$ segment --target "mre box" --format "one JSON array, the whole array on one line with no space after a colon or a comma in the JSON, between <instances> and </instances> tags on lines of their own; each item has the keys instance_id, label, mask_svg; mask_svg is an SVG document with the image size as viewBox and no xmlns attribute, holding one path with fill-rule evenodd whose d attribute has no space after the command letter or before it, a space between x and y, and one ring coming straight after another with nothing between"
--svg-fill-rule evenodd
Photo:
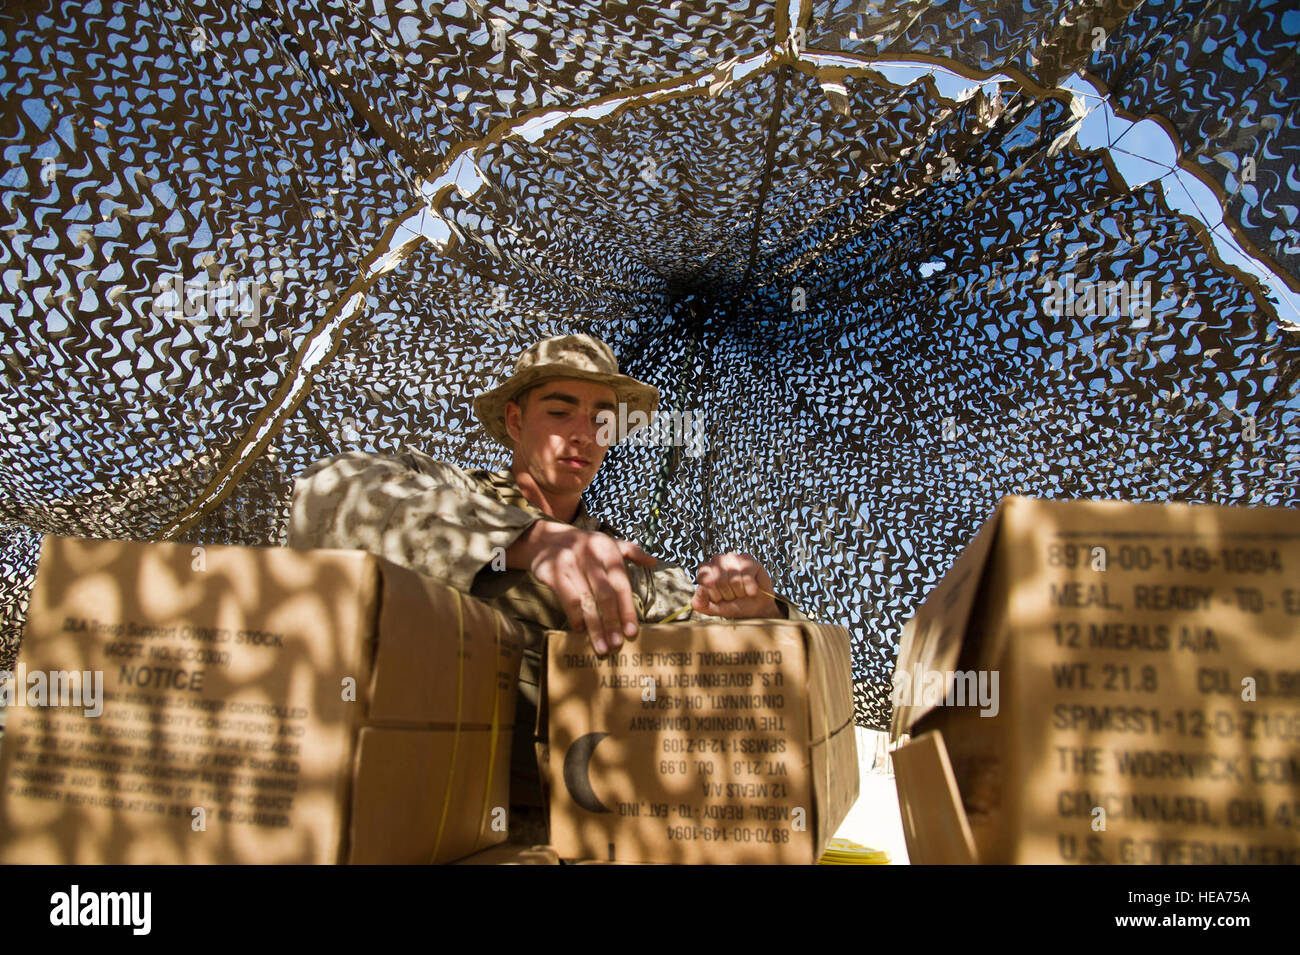
<instances>
[{"instance_id":1,"label":"mre box","mask_svg":"<svg viewBox=\"0 0 1300 955\"><path fill-rule=\"evenodd\" d=\"M43 543L15 680L9 681L9 725L0 750L0 861L8 863L425 863L459 858L505 839L510 734L522 637L516 625L481 603L425 577L363 552L96 541L48 536Z\"/></svg>"},{"instance_id":2,"label":"mre box","mask_svg":"<svg viewBox=\"0 0 1300 955\"><path fill-rule=\"evenodd\" d=\"M857 797L859 779L854 735L849 632L840 627L776 619L644 625L637 639L605 657L596 657L582 633L550 631L544 704L549 736L551 843L562 858L630 862L707 863L815 863Z\"/></svg>"},{"instance_id":3,"label":"mre box","mask_svg":"<svg viewBox=\"0 0 1300 955\"><path fill-rule=\"evenodd\" d=\"M894 679L893 737L913 739L894 754L910 860L1006 863L1300 863L1300 513L1288 509L1059 500L1005 499L906 626Z\"/></svg>"}]
</instances>

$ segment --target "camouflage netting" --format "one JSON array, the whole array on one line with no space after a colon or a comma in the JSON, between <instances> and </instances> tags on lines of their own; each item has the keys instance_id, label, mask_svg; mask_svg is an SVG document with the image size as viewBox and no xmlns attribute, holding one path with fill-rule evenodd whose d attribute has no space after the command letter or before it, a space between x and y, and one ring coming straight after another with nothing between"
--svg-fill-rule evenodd
<instances>
[{"instance_id":1,"label":"camouflage netting","mask_svg":"<svg viewBox=\"0 0 1300 955\"><path fill-rule=\"evenodd\" d=\"M1042 2L803 2L278 2L8 3L0 10L3 174L0 178L0 483L0 668L13 662L42 534L268 545L282 542L293 473L339 449L392 450L406 443L466 466L501 466L507 459L472 419L469 395L497 381L520 348L541 336L579 330L602 336L692 429L677 445L617 447L591 491L595 510L688 570L713 552L749 550L805 610L853 629L858 722L881 728L900 627L1003 494L1295 505L1300 497L1300 334L1256 278L1222 261L1206 225L1170 207L1157 182L1130 187L1108 151L1078 144L1079 102L1057 85L1074 72L1093 81L1116 116L1157 119L1219 203L1215 228L1299 290L1297 44L1300 16L1283 2ZM1130 308L1049 308L1044 289L1121 280L1152 293L1148 318ZM945 97L923 68L893 83L881 66L905 57L968 77L969 95Z\"/></svg>"}]
</instances>

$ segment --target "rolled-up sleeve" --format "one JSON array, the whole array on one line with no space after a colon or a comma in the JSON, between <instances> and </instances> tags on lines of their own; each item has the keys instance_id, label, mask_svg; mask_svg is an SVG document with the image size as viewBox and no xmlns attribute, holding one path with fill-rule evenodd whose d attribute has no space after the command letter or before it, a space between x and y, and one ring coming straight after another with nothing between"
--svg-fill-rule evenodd
<instances>
[{"instance_id":1,"label":"rolled-up sleeve","mask_svg":"<svg viewBox=\"0 0 1300 955\"><path fill-rule=\"evenodd\" d=\"M361 549L438 579L468 593L478 572L497 558L504 561L504 550L541 517L482 493L458 467L421 456L351 452L318 461L295 478L287 543L289 547Z\"/></svg>"}]
</instances>

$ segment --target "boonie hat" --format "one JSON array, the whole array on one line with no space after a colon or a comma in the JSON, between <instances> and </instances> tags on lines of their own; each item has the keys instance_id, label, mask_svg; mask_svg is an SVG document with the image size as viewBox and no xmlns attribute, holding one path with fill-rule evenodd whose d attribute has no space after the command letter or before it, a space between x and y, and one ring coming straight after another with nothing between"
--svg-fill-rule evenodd
<instances>
[{"instance_id":1,"label":"boonie hat","mask_svg":"<svg viewBox=\"0 0 1300 955\"><path fill-rule=\"evenodd\" d=\"M513 374L495 387L476 396L473 403L475 413L486 431L499 442L513 450L514 443L505 425L505 409L508 402L530 387L543 381L558 378L572 378L608 384L615 392L617 401L627 406L627 416L636 411L644 412L648 425L650 416L657 408L659 394L656 388L619 372L618 360L609 345L588 335L572 334L544 339L528 347L517 359ZM629 427L628 432L638 429Z\"/></svg>"}]
</instances>

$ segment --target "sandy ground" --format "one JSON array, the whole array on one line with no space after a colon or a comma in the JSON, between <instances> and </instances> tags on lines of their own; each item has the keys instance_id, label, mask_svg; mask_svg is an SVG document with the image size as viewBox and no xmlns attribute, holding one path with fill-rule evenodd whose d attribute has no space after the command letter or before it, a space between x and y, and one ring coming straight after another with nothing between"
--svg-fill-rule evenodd
<instances>
[{"instance_id":1,"label":"sandy ground","mask_svg":"<svg viewBox=\"0 0 1300 955\"><path fill-rule=\"evenodd\" d=\"M883 745L884 735L855 726L858 745L860 780L860 796L839 828L835 835L869 847L888 851L893 864L908 864L908 858L892 768L885 757Z\"/></svg>"}]
</instances>

